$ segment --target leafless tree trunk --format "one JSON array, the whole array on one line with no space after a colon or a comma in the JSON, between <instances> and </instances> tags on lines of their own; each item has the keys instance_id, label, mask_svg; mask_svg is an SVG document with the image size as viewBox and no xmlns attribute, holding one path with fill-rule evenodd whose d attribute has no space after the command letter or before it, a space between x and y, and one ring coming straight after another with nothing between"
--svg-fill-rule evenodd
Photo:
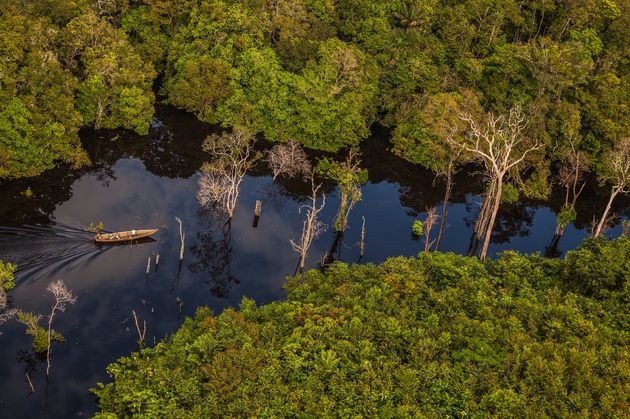
<instances>
[{"instance_id":1,"label":"leafless tree trunk","mask_svg":"<svg viewBox=\"0 0 630 419\"><path fill-rule=\"evenodd\" d=\"M202 206L217 205L228 215L228 221L232 219L238 200L240 185L247 171L259 157L258 154L254 154L252 147L253 143L253 135L247 130L243 128L235 128L230 134L224 133L220 136L216 135L209 136L204 142L203 148L211 154L214 160L208 163L204 163L199 181L199 189L196 196Z\"/></svg>"},{"instance_id":2,"label":"leafless tree trunk","mask_svg":"<svg viewBox=\"0 0 630 419\"><path fill-rule=\"evenodd\" d=\"M621 189L613 186L611 189L611 193L608 200L603 213L597 224L596 224L591 237L599 237L606 228L606 226L610 224L610 217L609 215L612 204L617 195L621 192Z\"/></svg>"},{"instance_id":3,"label":"leafless tree trunk","mask_svg":"<svg viewBox=\"0 0 630 419\"><path fill-rule=\"evenodd\" d=\"M565 151L563 161L562 159L557 179L558 183L564 188L564 203L557 216L557 222L553 237L548 245L545 249L545 255L549 257L555 257L559 255L557 251L558 245L566 227L573 219L576 213L576 206L577 200L584 189L586 182L583 178L584 173L588 171L588 162L585 155L576 148L574 141L570 138L570 148Z\"/></svg>"},{"instance_id":4,"label":"leafless tree trunk","mask_svg":"<svg viewBox=\"0 0 630 419\"><path fill-rule=\"evenodd\" d=\"M147 327L146 322L146 320L143 321L143 326L142 331L140 328L139 321L134 309L132 312L136 328L138 335L138 344L140 348L144 347L144 344Z\"/></svg>"},{"instance_id":5,"label":"leafless tree trunk","mask_svg":"<svg viewBox=\"0 0 630 419\"><path fill-rule=\"evenodd\" d=\"M424 252L429 252L431 249L433 243L430 236L433 228L437 221L438 216L437 215L437 211L435 206L427 207L427 214L425 219L423 223L423 232L425 236Z\"/></svg>"},{"instance_id":6,"label":"leafless tree trunk","mask_svg":"<svg viewBox=\"0 0 630 419\"><path fill-rule=\"evenodd\" d=\"M601 179L612 184L610 196L601 218L595 227L592 234L593 237L599 237L603 232L609 217L609 213L613 202L617 195L630 193L630 138L622 138L611 151L606 154L604 159L605 173Z\"/></svg>"},{"instance_id":7,"label":"leafless tree trunk","mask_svg":"<svg viewBox=\"0 0 630 419\"><path fill-rule=\"evenodd\" d=\"M588 162L584 153L576 149L574 142L570 141L570 148L566 153L561 165L558 176L558 181L565 190L565 200L563 210L574 210L579 196L582 192L586 184L586 181L582 181L584 173L588 171ZM559 222L556 228L555 234L562 237L566 223Z\"/></svg>"},{"instance_id":8,"label":"leafless tree trunk","mask_svg":"<svg viewBox=\"0 0 630 419\"><path fill-rule=\"evenodd\" d=\"M314 175L311 173L311 197L309 205L300 207L300 212L305 207L306 215L303 224L302 233L299 242L295 242L292 238L290 241L293 249L300 255L299 264L300 273L304 271L305 260L309 249L313 241L323 233L326 229L326 225L318 219L318 213L325 207L325 195L322 194L322 201L320 206L316 205L319 191L321 184L315 186L314 179Z\"/></svg>"},{"instance_id":9,"label":"leafless tree trunk","mask_svg":"<svg viewBox=\"0 0 630 419\"><path fill-rule=\"evenodd\" d=\"M180 244L180 249L179 260L181 261L183 260L185 245L185 233L183 232L183 228L181 219L175 216L175 220L178 222L179 226Z\"/></svg>"},{"instance_id":10,"label":"leafless tree trunk","mask_svg":"<svg viewBox=\"0 0 630 419\"><path fill-rule=\"evenodd\" d=\"M482 246L478 256L483 261L486 257L492 232L500 204L506 175L512 170L516 170L522 165L529 154L541 148L544 144L526 137L524 131L529 118L516 106L506 115L496 116L489 112L483 123L478 122L469 114L460 114L460 118L468 124L468 139L461 143L451 138L446 139L453 145L457 145L483 163L489 183L475 228L476 239L482 241Z\"/></svg>"},{"instance_id":11,"label":"leafless tree trunk","mask_svg":"<svg viewBox=\"0 0 630 419\"><path fill-rule=\"evenodd\" d=\"M448 209L448 205L452 191L453 183L453 178L456 166L456 162L461 153L461 149L451 155L446 169L443 173L438 173L438 176L442 176L446 178L445 192L443 199L442 210L439 230L435 249L438 250L441 243L445 228Z\"/></svg>"},{"instance_id":12,"label":"leafless tree trunk","mask_svg":"<svg viewBox=\"0 0 630 419\"><path fill-rule=\"evenodd\" d=\"M48 377L51 364L51 356L53 332L52 326L54 317L58 311L61 312L65 311L66 304L72 304L76 303L77 299L61 280L57 280L52 282L48 285L47 290L55 297L55 302L51 310L48 321L47 340L48 347L47 348L47 365L46 374Z\"/></svg>"},{"instance_id":13,"label":"leafless tree trunk","mask_svg":"<svg viewBox=\"0 0 630 419\"><path fill-rule=\"evenodd\" d=\"M305 152L298 142L291 142L284 144L277 144L267 153L267 160L272 172L274 181L279 176L286 176L291 178L301 174L306 179L311 171L311 165Z\"/></svg>"}]
</instances>

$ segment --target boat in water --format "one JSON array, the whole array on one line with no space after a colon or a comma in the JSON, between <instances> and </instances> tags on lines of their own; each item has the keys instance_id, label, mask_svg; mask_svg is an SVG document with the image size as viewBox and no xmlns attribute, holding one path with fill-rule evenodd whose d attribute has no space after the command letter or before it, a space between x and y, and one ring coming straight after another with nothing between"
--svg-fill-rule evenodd
<instances>
[{"instance_id":1,"label":"boat in water","mask_svg":"<svg viewBox=\"0 0 630 419\"><path fill-rule=\"evenodd\" d=\"M141 239L146 238L156 233L160 229L144 229L140 230L136 230L116 232L106 233L101 233L94 236L94 241L97 243L119 243L132 241Z\"/></svg>"}]
</instances>

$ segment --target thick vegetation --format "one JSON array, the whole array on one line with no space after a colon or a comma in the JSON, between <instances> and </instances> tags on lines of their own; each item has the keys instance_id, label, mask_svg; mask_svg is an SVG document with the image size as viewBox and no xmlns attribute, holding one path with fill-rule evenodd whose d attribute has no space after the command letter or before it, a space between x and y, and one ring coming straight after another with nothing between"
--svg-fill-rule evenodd
<instances>
[{"instance_id":1,"label":"thick vegetation","mask_svg":"<svg viewBox=\"0 0 630 419\"><path fill-rule=\"evenodd\" d=\"M15 269L15 265L8 263L4 264L1 260L0 262L0 322L1 324L4 318L3 314L5 309L7 305L7 299L6 290L12 289L14 286L14 278L13 273Z\"/></svg>"},{"instance_id":2,"label":"thick vegetation","mask_svg":"<svg viewBox=\"0 0 630 419\"><path fill-rule=\"evenodd\" d=\"M230 308L217 317L200 308L195 319L187 319L179 332L166 342L121 359L107 369L115 380L96 389L103 416L196 417L282 417L300 414L316 417L380 417L405 416L453 417L494 415L498 417L621 417L627 413L630 376L628 348L628 305L630 272L630 240L623 237L616 241L590 240L560 261L508 252L496 260L484 262L452 254L426 253L417 258L393 258L378 266L349 266L337 262L324 272L308 271L305 276L288 279L288 300L257 307L253 301L244 299L238 312Z\"/></svg>"},{"instance_id":3,"label":"thick vegetation","mask_svg":"<svg viewBox=\"0 0 630 419\"><path fill-rule=\"evenodd\" d=\"M229 126L244 126L272 141L297 141L310 148L332 151L359 144L376 120L393 129L394 150L403 157L437 171L445 170L454 159L444 143L449 133L460 132L462 113L483 121L485 113L505 114L517 104L531 116L526 135L547 146L509 177L526 195L543 196L548 192L548 161L564 161L570 145L586 155L591 166L601 170L603 154L628 135L630 78L628 69L630 2L626 0L559 0L519 2L514 0L332 0L114 0L34 1L4 0L0 6L0 54L5 58L0 66L0 177L33 176L62 159L78 165L86 162L76 132L83 125L108 128L121 127L147 133L153 111L153 83L167 102L197 114L200 119Z\"/></svg>"}]
</instances>

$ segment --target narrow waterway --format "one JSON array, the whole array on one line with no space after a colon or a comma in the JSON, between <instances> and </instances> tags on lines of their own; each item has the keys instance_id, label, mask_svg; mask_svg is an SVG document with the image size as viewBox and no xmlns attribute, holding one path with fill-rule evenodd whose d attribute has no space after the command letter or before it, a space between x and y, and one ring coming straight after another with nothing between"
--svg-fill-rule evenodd
<instances>
[{"instance_id":1,"label":"narrow waterway","mask_svg":"<svg viewBox=\"0 0 630 419\"><path fill-rule=\"evenodd\" d=\"M125 132L83 132L83 141L94 163L91 167L75 171L62 166L33 179L0 183L0 261L17 263L16 286L10 293L10 306L47 315L54 299L45 289L52 280L61 278L79 299L56 317L54 327L66 340L53 346L51 375L46 379L46 362L31 351L31 337L24 334L25 327L13 320L0 326L0 417L80 417L93 415L97 403L88 390L108 378L105 369L114 360L135 350L137 337L131 310L148 323L146 338L149 345L175 331L184 318L193 314L197 306L208 306L216 312L237 306L244 296L261 304L284 298L283 278L294 273L298 259L288 240L300 237L303 214L298 213L310 188L299 181L273 181L262 161L244 180L230 234L223 232L221 216L201 208L196 199L198 172L204 160L211 158L200 149L202 141L214 128L198 122L193 116L165 107L159 109L149 136L141 138ZM423 218L426 207L440 204L444 187L428 172L399 159L389 153L388 132L377 129L362 147L363 163L371 178L363 190L363 200L353 209L346 234L332 257L348 263L380 262L389 257L417 255L423 244L411 236L411 221ZM549 202L522 202L502 207L490 250L492 255L510 249L526 252L542 252L554 233L555 213L561 205L561 197ZM482 187L481 178L470 170L458 173L441 250L466 253ZM607 191L591 181L578 203L578 220L567 228L558 248L559 255L577 246L587 236L593 216L598 215L605 204ZM108 231L160 227L153 240L132 245L96 246L84 230L89 224L102 222ZM312 245L307 265L314 268L329 253L335 237L331 228ZM321 218L330 225L337 211L338 199L333 184L326 184L327 202ZM175 217L181 218L186 235L184 262L179 262L179 231ZM262 215L257 228L251 227L255 200L262 200ZM365 256L359 260L359 246L362 220L365 216ZM628 201L619 200L613 210L628 218ZM621 234L619 223L606 233L611 236ZM152 260L149 274L145 274L148 258ZM154 263L157 253L161 258L157 269ZM28 386L27 375L31 379L35 392Z\"/></svg>"}]
</instances>

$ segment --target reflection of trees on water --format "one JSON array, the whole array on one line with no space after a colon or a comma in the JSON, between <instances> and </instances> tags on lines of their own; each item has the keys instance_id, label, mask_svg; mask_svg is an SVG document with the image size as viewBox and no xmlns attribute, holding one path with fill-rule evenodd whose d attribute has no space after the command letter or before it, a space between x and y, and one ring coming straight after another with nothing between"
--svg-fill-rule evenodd
<instances>
[{"instance_id":1,"label":"reflection of trees on water","mask_svg":"<svg viewBox=\"0 0 630 419\"><path fill-rule=\"evenodd\" d=\"M197 172L206 156L201 147L202 140L215 128L197 121L194 116L168 107L158 106L156 110L156 118L149 134L141 137L131 132L119 130L98 130L85 129L81 131L82 142L92 161L93 165L79 169L71 169L66 165L61 165L37 177L12 181L0 181L0 225L49 225L55 209L61 204L71 199L73 184L84 175L92 175L105 186L116 179L113 166L118 159L130 157L139 158L150 172L158 176L174 178L188 178ZM373 135L361 144L363 167L368 169L370 183L386 182L399 184L400 203L409 209L409 215L415 217L424 212L427 206L441 205L444 189L443 181L435 182L432 173L398 158L388 151L389 143L389 131L376 127ZM600 216L608 198L608 187L600 187L592 175L587 178L587 185L577 204L577 218L573 224L577 229L590 229L594 215ZM308 198L311 187L300 179L290 179L279 177L274 183L269 196L279 206L285 198L301 202ZM467 194L479 195L483 190L483 185L478 176L474 176L474 168L469 167L462 170L455 176L451 203L465 203ZM498 217L504 217L503 226L497 226L497 236L500 241L511 231L517 231L520 235L528 222L518 227L513 226L515 214L505 214L501 209ZM614 226L618 226L622 218L630 218L630 197L620 196L613 204L612 211L617 214ZM563 204L562 191L554 190L545 205L557 213ZM261 162L247 173L253 177L269 176L270 171L265 162ZM329 195L336 188L333 182L324 182L322 191ZM306 150L313 164L321 154ZM479 207L469 204L469 210L474 218ZM274 144L258 141L261 150ZM34 193L30 198L22 194L28 187Z\"/></svg>"},{"instance_id":2,"label":"reflection of trees on water","mask_svg":"<svg viewBox=\"0 0 630 419\"><path fill-rule=\"evenodd\" d=\"M233 284L240 284L238 278L232 273L231 262L233 254L233 250L230 242L231 236L231 223L226 224L220 215L215 210L205 211L209 216L207 229L196 234L197 243L189 248L195 260L189 264L190 271L197 274L207 274L205 282L210 285L210 291L212 295L218 298L227 298L230 293L230 289Z\"/></svg>"},{"instance_id":3,"label":"reflection of trees on water","mask_svg":"<svg viewBox=\"0 0 630 419\"><path fill-rule=\"evenodd\" d=\"M533 219L536 212L539 208L530 202L523 201L519 201L511 204L504 203L497 214L497 218L491 236L491 243L497 244L509 242L511 238L528 236L533 225ZM467 227L472 228L475 222L480 206L480 198L474 195L471 199L466 201L466 211L468 215L464 219L465 223Z\"/></svg>"},{"instance_id":4,"label":"reflection of trees on water","mask_svg":"<svg viewBox=\"0 0 630 419\"><path fill-rule=\"evenodd\" d=\"M330 248L327 252L325 256L323 261L324 265L330 264L336 261L341 261L341 249L343 246L343 242L344 232L339 231L335 233L332 244Z\"/></svg>"},{"instance_id":5,"label":"reflection of trees on water","mask_svg":"<svg viewBox=\"0 0 630 419\"><path fill-rule=\"evenodd\" d=\"M92 161L91 165L77 169L71 169L68 165L63 164L36 177L0 182L0 225L48 225L52 223L51 218L57 206L71 199L72 195L72 184L85 175L92 175L106 188L111 181L116 179L113 166L119 159L132 157L141 160L149 172L161 177L187 178L195 174L200 168L203 156L200 144L213 127L197 121L194 116L166 107L158 107L155 120L150 132L147 136L142 137L129 131L119 130L100 130L82 129L81 134L82 143ZM29 187L33 194L28 198L23 193Z\"/></svg>"},{"instance_id":6,"label":"reflection of trees on water","mask_svg":"<svg viewBox=\"0 0 630 419\"><path fill-rule=\"evenodd\" d=\"M528 236L533 225L533 218L538 208L524 204L503 204L503 208L497 215L497 217L491 238L491 242L496 244L509 242L511 238L518 237L524 237Z\"/></svg>"}]
</instances>

